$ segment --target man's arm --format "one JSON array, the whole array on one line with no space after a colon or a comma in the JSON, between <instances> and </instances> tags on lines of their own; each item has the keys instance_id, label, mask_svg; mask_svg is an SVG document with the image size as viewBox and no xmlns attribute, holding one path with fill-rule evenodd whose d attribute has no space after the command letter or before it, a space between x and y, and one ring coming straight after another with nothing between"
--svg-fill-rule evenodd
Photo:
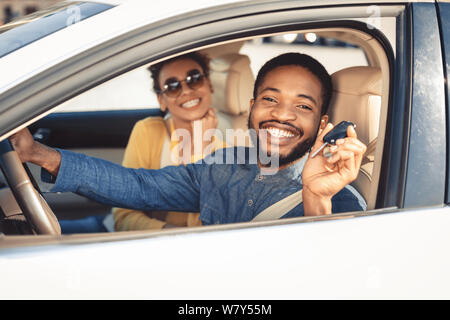
<instances>
[{"instance_id":1,"label":"man's arm","mask_svg":"<svg viewBox=\"0 0 450 320\"><path fill-rule=\"evenodd\" d=\"M52 192L74 192L109 205L142 210L165 210L188 211L199 211L199 183L198 175L201 166L197 165L170 167L158 170L132 169L123 167L105 160L95 158L63 150L56 150L34 141L29 131L25 130L14 135L10 140L23 162L31 162L42 167L57 177Z\"/></svg>"}]
</instances>

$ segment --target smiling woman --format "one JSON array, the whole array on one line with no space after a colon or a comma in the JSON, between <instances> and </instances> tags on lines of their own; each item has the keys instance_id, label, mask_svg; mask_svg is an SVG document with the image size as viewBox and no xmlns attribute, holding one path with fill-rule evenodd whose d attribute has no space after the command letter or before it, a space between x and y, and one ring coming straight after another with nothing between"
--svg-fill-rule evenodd
<instances>
[{"instance_id":1,"label":"smiling woman","mask_svg":"<svg viewBox=\"0 0 450 320\"><path fill-rule=\"evenodd\" d=\"M208 76L209 72L209 59L203 54L194 52L153 65L148 68L153 80L153 88L160 104L160 109L165 115L164 119L151 117L138 121L134 127L127 145L122 163L126 167L135 168L158 169L169 164L176 165L190 163L202 158L209 153L202 152L211 144L210 153L224 146L222 141L212 135L205 139L204 132L216 129L218 121L211 106L211 96L213 89ZM157 210L139 211L123 208L113 208L114 230L118 231L141 230L152 230L170 227L200 226L199 213L187 213ZM76 220L64 220L60 222L63 233L106 232L103 222L103 215ZM170 159L168 164L161 161L166 158ZM202 151L196 155L197 150Z\"/></svg>"},{"instance_id":2,"label":"smiling woman","mask_svg":"<svg viewBox=\"0 0 450 320\"><path fill-rule=\"evenodd\" d=\"M207 154L202 154L206 146L213 144L212 152L224 146L222 141L212 136L208 139L203 139L205 131L216 129L218 121L211 106L211 96L213 89L208 76L209 72L209 60L205 55L193 52L149 67L153 81L153 88L157 95L161 111L166 114L164 119L147 118L138 122L132 132L127 146L122 164L127 167L136 168L158 169L167 165L186 164L200 159ZM186 213L171 211L138 211L122 208L117 208L112 210L114 215L114 230L121 231L152 229L158 229L172 227L197 226L201 225L198 213ZM164 158L170 158L169 163L162 163ZM194 130L201 130L195 134L201 138L194 137ZM194 152L198 150L202 150L198 155ZM155 137L160 137L159 141L155 141Z\"/></svg>"}]
</instances>

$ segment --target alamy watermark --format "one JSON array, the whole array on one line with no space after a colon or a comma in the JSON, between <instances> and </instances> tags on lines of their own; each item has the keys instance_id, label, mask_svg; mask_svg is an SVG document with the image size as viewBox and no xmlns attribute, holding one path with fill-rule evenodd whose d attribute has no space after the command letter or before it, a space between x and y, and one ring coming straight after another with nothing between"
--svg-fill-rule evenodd
<instances>
[{"instance_id":1,"label":"alamy watermark","mask_svg":"<svg viewBox=\"0 0 450 320\"><path fill-rule=\"evenodd\" d=\"M77 23L81 21L81 10L79 6L73 5L71 6L69 6L66 10L66 12L68 16L66 20L66 26L69 26Z\"/></svg>"},{"instance_id":2,"label":"alamy watermark","mask_svg":"<svg viewBox=\"0 0 450 320\"><path fill-rule=\"evenodd\" d=\"M367 6L366 13L370 15L369 16L366 21L367 28L371 30L376 29L380 29L381 27L381 7L377 5L372 5L368 7Z\"/></svg>"},{"instance_id":3,"label":"alamy watermark","mask_svg":"<svg viewBox=\"0 0 450 320\"><path fill-rule=\"evenodd\" d=\"M265 129L256 130L252 129L245 130L241 129L225 129L225 137L219 129L208 129L203 131L201 122L194 122L192 133L186 129L175 129L172 134L171 142L177 146L171 150L171 160L173 164L190 163L194 159L202 159L205 164L258 164L267 169L263 171L267 174L273 174L277 172L280 163L278 138L272 135ZM248 148L231 148L234 146L251 146ZM217 148L221 143L223 147ZM254 144L258 144L257 148Z\"/></svg>"}]
</instances>

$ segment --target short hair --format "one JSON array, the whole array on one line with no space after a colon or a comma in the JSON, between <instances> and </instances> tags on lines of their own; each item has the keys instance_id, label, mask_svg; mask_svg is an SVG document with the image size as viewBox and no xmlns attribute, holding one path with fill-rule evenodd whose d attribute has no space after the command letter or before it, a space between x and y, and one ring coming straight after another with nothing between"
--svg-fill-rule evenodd
<instances>
[{"instance_id":1,"label":"short hair","mask_svg":"<svg viewBox=\"0 0 450 320\"><path fill-rule=\"evenodd\" d=\"M308 55L304 54L291 52L289 53L282 54L266 62L259 71L254 84L253 97L256 99L259 86L261 85L267 73L281 66L299 66L308 70L318 78L322 86L322 100L323 102L321 110L321 115L325 115L327 113L332 93L332 86L331 77L322 64L315 59Z\"/></svg>"},{"instance_id":2,"label":"short hair","mask_svg":"<svg viewBox=\"0 0 450 320\"><path fill-rule=\"evenodd\" d=\"M209 72L209 63L210 59L204 54L197 52L191 52L186 54L169 59L150 66L147 71L150 71L153 82L153 89L157 94L161 93L161 88L159 84L159 78L162 68L166 65L175 61L185 59L189 59L194 61L199 64L202 69L204 75L208 78Z\"/></svg>"}]
</instances>

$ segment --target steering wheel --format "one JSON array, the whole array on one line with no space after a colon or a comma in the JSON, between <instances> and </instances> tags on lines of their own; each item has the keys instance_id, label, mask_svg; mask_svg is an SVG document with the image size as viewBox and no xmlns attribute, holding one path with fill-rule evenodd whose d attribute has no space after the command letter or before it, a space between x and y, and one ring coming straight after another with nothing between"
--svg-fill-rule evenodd
<instances>
[{"instance_id":1,"label":"steering wheel","mask_svg":"<svg viewBox=\"0 0 450 320\"><path fill-rule=\"evenodd\" d=\"M9 140L6 139L0 142L0 164L3 172L17 203L25 216L27 220L38 234L57 235L61 235L61 229L56 217L44 198L36 189L33 185L17 153L13 148Z\"/></svg>"}]
</instances>

